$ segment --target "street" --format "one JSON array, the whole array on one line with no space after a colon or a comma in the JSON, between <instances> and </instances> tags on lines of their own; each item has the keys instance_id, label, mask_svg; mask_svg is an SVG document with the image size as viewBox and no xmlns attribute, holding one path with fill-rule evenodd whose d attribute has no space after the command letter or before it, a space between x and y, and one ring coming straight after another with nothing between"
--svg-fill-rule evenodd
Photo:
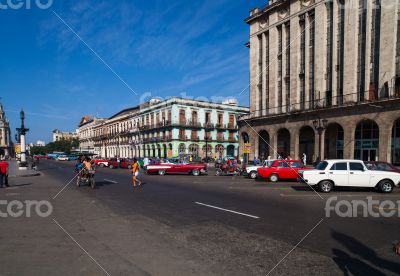
<instances>
[{"instance_id":1,"label":"street","mask_svg":"<svg viewBox=\"0 0 400 276\"><path fill-rule=\"evenodd\" d=\"M217 177L213 175L195 177L190 175L142 175L145 185L135 189L131 186L129 171L122 169L99 168L96 173L97 188L93 190L86 186L76 187L74 179L73 162L41 161L39 165L42 176L26 178L17 178L10 180L13 187L0 190L1 198L23 200L27 199L50 200L54 212L47 218L32 217L2 218L0 244L0 275L71 275L75 274L90 275L212 275L279 275L283 274L324 275L396 275L400 269L399 257L392 252L393 242L400 239L399 233L400 221L398 216L387 218L360 217L342 218L334 215L327 217L324 209L326 200L333 195L345 200L362 199L371 196L375 199L396 201L399 196L399 190L387 195L368 190L341 190L319 195L302 183L269 183L262 180L252 180L242 177Z\"/></svg>"}]
</instances>

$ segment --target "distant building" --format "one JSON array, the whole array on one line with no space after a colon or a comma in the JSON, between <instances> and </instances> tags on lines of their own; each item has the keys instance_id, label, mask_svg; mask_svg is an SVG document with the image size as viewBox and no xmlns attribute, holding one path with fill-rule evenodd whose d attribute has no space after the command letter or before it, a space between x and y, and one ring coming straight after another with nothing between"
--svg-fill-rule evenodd
<instances>
[{"instance_id":1,"label":"distant building","mask_svg":"<svg viewBox=\"0 0 400 276\"><path fill-rule=\"evenodd\" d=\"M64 139L67 140L71 140L75 138L78 138L78 133L76 132L63 132L57 129L56 128L53 132L53 142L59 141Z\"/></svg>"},{"instance_id":2,"label":"distant building","mask_svg":"<svg viewBox=\"0 0 400 276\"><path fill-rule=\"evenodd\" d=\"M85 152L97 154L99 155L100 154L100 150L99 148L95 148L94 143L93 131L94 127L104 122L106 120L104 119L100 119L95 116L91 117L86 115L84 116L83 116L79 124L78 132L79 144L79 149L75 149L81 152Z\"/></svg>"},{"instance_id":3,"label":"distant building","mask_svg":"<svg viewBox=\"0 0 400 276\"><path fill-rule=\"evenodd\" d=\"M11 155L13 151L13 144L11 140L11 134L9 122L6 118L5 113L3 107L3 106L0 102L0 155L3 156Z\"/></svg>"},{"instance_id":4,"label":"distant building","mask_svg":"<svg viewBox=\"0 0 400 276\"><path fill-rule=\"evenodd\" d=\"M145 157L143 156L166 158L186 155L215 157L236 156L238 152L238 136L237 117L248 114L248 108L237 106L236 100L223 103L216 103L175 97L162 101L154 99L141 105L123 110L101 123L94 126L93 131L94 148L104 157Z\"/></svg>"},{"instance_id":5,"label":"distant building","mask_svg":"<svg viewBox=\"0 0 400 276\"><path fill-rule=\"evenodd\" d=\"M44 147L46 145L45 141L39 140L36 142L36 146L39 147Z\"/></svg>"}]
</instances>

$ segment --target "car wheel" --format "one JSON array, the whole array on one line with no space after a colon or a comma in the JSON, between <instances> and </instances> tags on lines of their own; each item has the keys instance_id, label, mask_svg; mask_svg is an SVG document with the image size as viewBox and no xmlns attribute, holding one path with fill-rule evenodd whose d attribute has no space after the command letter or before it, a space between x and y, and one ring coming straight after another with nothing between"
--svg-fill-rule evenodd
<instances>
[{"instance_id":1,"label":"car wheel","mask_svg":"<svg viewBox=\"0 0 400 276\"><path fill-rule=\"evenodd\" d=\"M133 168L132 167L131 165L127 165L129 166L127 167L129 170Z\"/></svg>"},{"instance_id":2,"label":"car wheel","mask_svg":"<svg viewBox=\"0 0 400 276\"><path fill-rule=\"evenodd\" d=\"M113 165L109 165L109 168L112 169L115 167Z\"/></svg>"},{"instance_id":3,"label":"car wheel","mask_svg":"<svg viewBox=\"0 0 400 276\"><path fill-rule=\"evenodd\" d=\"M222 175L222 170L221 169L217 169L215 175L218 176Z\"/></svg>"},{"instance_id":4,"label":"car wheel","mask_svg":"<svg viewBox=\"0 0 400 276\"><path fill-rule=\"evenodd\" d=\"M389 180L383 180L379 183L378 187L379 185L379 190L383 193L391 193L393 190L393 183Z\"/></svg>"},{"instance_id":5,"label":"car wheel","mask_svg":"<svg viewBox=\"0 0 400 276\"><path fill-rule=\"evenodd\" d=\"M165 170L159 170L158 173L160 175L165 175L166 171L165 173Z\"/></svg>"},{"instance_id":6,"label":"car wheel","mask_svg":"<svg viewBox=\"0 0 400 276\"><path fill-rule=\"evenodd\" d=\"M192 171L192 175L194 176L198 176L200 174L199 170L195 169L193 170Z\"/></svg>"},{"instance_id":7,"label":"car wheel","mask_svg":"<svg viewBox=\"0 0 400 276\"><path fill-rule=\"evenodd\" d=\"M105 164L101 163L98 165L103 168L105 166L103 165Z\"/></svg>"},{"instance_id":8,"label":"car wheel","mask_svg":"<svg viewBox=\"0 0 400 276\"><path fill-rule=\"evenodd\" d=\"M278 182L279 178L278 175L274 174L272 174L269 178L270 181L273 182Z\"/></svg>"},{"instance_id":9,"label":"car wheel","mask_svg":"<svg viewBox=\"0 0 400 276\"><path fill-rule=\"evenodd\" d=\"M249 177L252 179L256 179L258 174L257 173L256 171L252 171L249 173Z\"/></svg>"},{"instance_id":10,"label":"car wheel","mask_svg":"<svg viewBox=\"0 0 400 276\"><path fill-rule=\"evenodd\" d=\"M328 193L332 190L333 186L333 183L329 181L325 180L326 181L321 181L319 184L319 188L321 192Z\"/></svg>"}]
</instances>

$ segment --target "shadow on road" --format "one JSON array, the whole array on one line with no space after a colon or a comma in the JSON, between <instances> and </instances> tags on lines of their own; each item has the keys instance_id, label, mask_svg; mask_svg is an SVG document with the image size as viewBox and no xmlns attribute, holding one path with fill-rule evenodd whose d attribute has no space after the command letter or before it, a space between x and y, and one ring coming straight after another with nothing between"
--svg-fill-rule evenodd
<instances>
[{"instance_id":1,"label":"shadow on road","mask_svg":"<svg viewBox=\"0 0 400 276\"><path fill-rule=\"evenodd\" d=\"M353 258L347 253L339 249L333 249L332 251L334 255L333 259L346 276L351 274L356 275L386 275L380 271L363 261L367 261L377 267L390 271L395 274L398 274L400 270L400 264L396 263L380 258L373 249L369 248L353 237L347 235L336 231L332 231L332 237L344 246L347 250L353 254L358 256L358 258Z\"/></svg>"}]
</instances>

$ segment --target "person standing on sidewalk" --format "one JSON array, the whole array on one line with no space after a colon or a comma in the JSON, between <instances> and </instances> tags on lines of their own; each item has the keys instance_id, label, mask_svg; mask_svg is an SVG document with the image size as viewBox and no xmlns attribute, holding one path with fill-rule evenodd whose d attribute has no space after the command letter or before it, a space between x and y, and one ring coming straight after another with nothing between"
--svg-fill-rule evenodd
<instances>
[{"instance_id":1,"label":"person standing on sidewalk","mask_svg":"<svg viewBox=\"0 0 400 276\"><path fill-rule=\"evenodd\" d=\"M139 186L143 183L138 179L139 175L139 165L136 158L133 159L132 172L132 179L133 187Z\"/></svg>"},{"instance_id":2,"label":"person standing on sidewalk","mask_svg":"<svg viewBox=\"0 0 400 276\"><path fill-rule=\"evenodd\" d=\"M0 187L1 189L3 187L3 183L6 187L9 187L8 180L8 170L9 166L7 162L3 160L1 160L0 163Z\"/></svg>"}]
</instances>

